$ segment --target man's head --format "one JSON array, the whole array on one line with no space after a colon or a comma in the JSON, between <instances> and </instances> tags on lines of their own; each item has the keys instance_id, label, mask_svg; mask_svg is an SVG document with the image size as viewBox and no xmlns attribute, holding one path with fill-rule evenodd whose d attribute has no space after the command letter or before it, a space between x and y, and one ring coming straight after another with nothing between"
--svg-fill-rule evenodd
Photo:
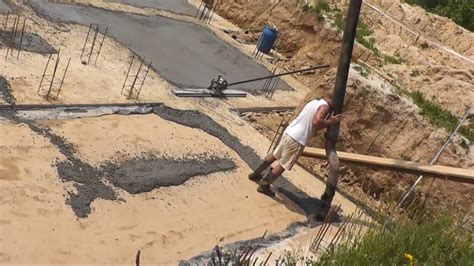
<instances>
[{"instance_id":1,"label":"man's head","mask_svg":"<svg viewBox=\"0 0 474 266\"><path fill-rule=\"evenodd\" d=\"M330 111L334 110L334 107L333 100L329 98L325 98L324 100L328 103Z\"/></svg>"}]
</instances>

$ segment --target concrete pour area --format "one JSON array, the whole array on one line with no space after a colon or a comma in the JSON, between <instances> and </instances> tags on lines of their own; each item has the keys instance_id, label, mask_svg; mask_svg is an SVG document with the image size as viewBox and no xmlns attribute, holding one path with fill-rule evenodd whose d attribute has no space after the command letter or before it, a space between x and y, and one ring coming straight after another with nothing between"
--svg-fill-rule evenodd
<instances>
[{"instance_id":1,"label":"concrete pour area","mask_svg":"<svg viewBox=\"0 0 474 266\"><path fill-rule=\"evenodd\" d=\"M170 11L176 13L185 15L189 15L193 16L196 15L197 9L186 0L110 0L110 2L121 3L138 7L151 8Z\"/></svg>"},{"instance_id":2,"label":"concrete pour area","mask_svg":"<svg viewBox=\"0 0 474 266\"><path fill-rule=\"evenodd\" d=\"M276 182L278 197L274 199L258 194L254 183L247 180L247 173L260 161L270 142L236 116L228 112L229 106L281 105L291 100L296 104L302 96L280 91L275 94L288 96L269 101L252 96L245 99L216 100L212 99L179 99L170 94L167 78L152 71L139 101L159 101L165 103L147 113L128 115L110 115L82 118L37 117L27 121L13 117L11 113L4 112L0 121L0 152L3 156L0 165L0 263L47 263L130 264L134 262L136 253L140 250L142 264L175 265L210 250L216 245L235 245L260 237L267 229L269 237L281 233L280 240L296 238L295 242L303 241L296 234L304 229L310 236L313 229L304 228L305 215L317 208L324 184L298 167ZM55 48L60 48L63 56L73 58L59 103L132 102L119 94L128 53L127 48L109 37L97 65L82 65L78 59L87 27L73 24L58 24L33 17L36 32ZM49 103L35 93L46 57L26 51L19 61L0 59L8 91L16 103ZM338 195L333 204L343 204L343 214L352 212L356 206ZM5 94L0 101L7 102Z\"/></svg>"},{"instance_id":3,"label":"concrete pour area","mask_svg":"<svg viewBox=\"0 0 474 266\"><path fill-rule=\"evenodd\" d=\"M55 22L72 22L88 26L90 23L94 23L108 26L110 34L120 42L140 55L152 61L152 67L164 78L173 85L182 89L197 88L208 88L211 80L219 75L224 76L230 82L271 75L265 67L254 61L248 56L243 54L237 49L219 38L212 32L201 25L160 16L144 16L121 12L110 11L89 6L78 6L67 4L52 3L45 0L28 1L37 14L45 17ZM231 88L255 92L263 87L264 81L238 85ZM292 88L282 81L277 89L284 90L292 90Z\"/></svg>"},{"instance_id":4,"label":"concrete pour area","mask_svg":"<svg viewBox=\"0 0 474 266\"><path fill-rule=\"evenodd\" d=\"M16 124L2 119L1 126L7 134L2 136L2 184L0 197L2 204L2 230L0 240L2 262L19 262L30 263L39 258L43 261L59 263L72 262L97 263L101 262L120 263L130 260L139 248L151 263L172 263L211 248L215 243L250 238L267 230L272 232L283 230L289 223L303 219L298 212L289 212L284 205L251 192L254 185L242 178L249 169L236 152L222 144L218 139L201 130L184 127L154 114L135 116L109 116L76 120L58 120ZM149 173L167 171L177 173L178 180L174 179L173 184L166 183L169 173L159 180L166 186L158 189L133 190L134 186L128 189L127 179L120 179L123 173L134 169L133 175L126 174L126 178L135 178L136 184L150 185L149 181L138 174L150 177ZM98 178L96 170L101 167L114 179ZM194 165L183 172L173 167L185 166L187 157ZM47 250L37 250L46 241L51 242ZM199 163L207 163L206 172L201 172ZM167 255L155 254L154 250L167 250ZM74 164L69 172L63 173L67 167L63 164ZM194 176L181 185L184 180L190 172ZM159 165L164 160L155 158L167 158L167 166ZM141 159L144 153L157 156ZM90 209L82 205L90 199ZM167 108L157 112L169 112ZM217 168L214 174L208 170ZM31 134L31 129L38 134Z\"/></svg>"}]
</instances>

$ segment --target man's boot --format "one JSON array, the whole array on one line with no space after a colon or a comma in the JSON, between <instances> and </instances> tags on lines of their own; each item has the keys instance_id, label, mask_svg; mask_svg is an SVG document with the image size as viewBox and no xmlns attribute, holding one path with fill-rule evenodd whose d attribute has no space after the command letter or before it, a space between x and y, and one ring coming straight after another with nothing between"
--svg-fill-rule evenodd
<instances>
[{"instance_id":1,"label":"man's boot","mask_svg":"<svg viewBox=\"0 0 474 266\"><path fill-rule=\"evenodd\" d=\"M258 166L258 167L255 171L248 175L248 178L253 181L258 181L262 179L262 177L261 173L266 169L272 164L272 162L268 162L264 160L260 166Z\"/></svg>"},{"instance_id":2,"label":"man's boot","mask_svg":"<svg viewBox=\"0 0 474 266\"><path fill-rule=\"evenodd\" d=\"M279 176L275 176L272 172L272 167L265 176L265 177L262 178L257 189L258 192L264 194L268 196L273 197L275 196L275 193L271 190L270 186L278 177Z\"/></svg>"}]
</instances>

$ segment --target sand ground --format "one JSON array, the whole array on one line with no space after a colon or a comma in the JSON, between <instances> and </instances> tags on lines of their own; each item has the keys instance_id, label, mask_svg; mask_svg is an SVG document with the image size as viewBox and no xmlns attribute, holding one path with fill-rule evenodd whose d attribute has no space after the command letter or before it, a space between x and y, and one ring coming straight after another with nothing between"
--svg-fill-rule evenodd
<instances>
[{"instance_id":1,"label":"sand ground","mask_svg":"<svg viewBox=\"0 0 474 266\"><path fill-rule=\"evenodd\" d=\"M75 146L78 156L92 165L97 165L109 160L131 158L143 153L162 154L177 157L205 152L232 158L238 166L237 170L193 178L181 186L163 188L135 195L116 189L122 201L95 200L92 204L92 213L86 218L78 219L66 203L67 191L73 189L72 184L60 181L54 162L66 159L49 140L31 131L27 126L0 118L0 218L0 263L36 263L57 264L76 263L99 264L133 264L137 250L141 250L143 264L175 265L180 259L189 258L216 245L257 237L267 230L272 233L284 230L290 223L306 220L301 210L289 202L265 197L255 192L255 184L247 180L246 176L250 169L235 153L217 139L200 130L184 127L151 115L111 116L72 120L55 120L35 121L38 125L51 128L52 132L63 137ZM107 37L97 65L82 65L79 59L87 28L79 25L57 25L23 10L32 22L26 29L40 35L55 47L61 48L62 58L73 58L59 100L51 103L91 103L130 102L120 92L130 54L127 48ZM290 80L299 89L295 92L277 92L273 101L253 96L242 99L177 99L169 90L173 87L153 71L149 74L139 101L144 102L162 102L174 108L198 110L208 115L240 139L242 143L251 147L263 156L269 144L268 140L237 116L227 111L231 107L296 105L309 89ZM46 103L46 99L36 94L47 56L23 52L20 59L0 57L1 75L8 79L17 103ZM287 177L296 186L311 196L318 197L323 193L324 184L297 166ZM333 204L342 204L344 215L354 211L355 205L338 195ZM209 27L217 32L230 25L217 15ZM236 42L224 34L217 34L235 45L244 52L251 53L252 49Z\"/></svg>"}]
</instances>

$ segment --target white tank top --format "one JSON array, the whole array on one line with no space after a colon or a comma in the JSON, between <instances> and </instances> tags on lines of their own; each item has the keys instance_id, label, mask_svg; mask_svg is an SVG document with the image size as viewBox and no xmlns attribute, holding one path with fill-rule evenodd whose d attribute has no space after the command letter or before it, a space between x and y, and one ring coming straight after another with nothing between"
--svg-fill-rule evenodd
<instances>
[{"instance_id":1,"label":"white tank top","mask_svg":"<svg viewBox=\"0 0 474 266\"><path fill-rule=\"evenodd\" d=\"M287 134L299 143L306 146L311 138L314 134L313 122L313 118L320 106L329 104L323 99L319 100L313 100L306 104L303 109L297 117L297 118L292 121L286 129L285 132Z\"/></svg>"}]
</instances>

